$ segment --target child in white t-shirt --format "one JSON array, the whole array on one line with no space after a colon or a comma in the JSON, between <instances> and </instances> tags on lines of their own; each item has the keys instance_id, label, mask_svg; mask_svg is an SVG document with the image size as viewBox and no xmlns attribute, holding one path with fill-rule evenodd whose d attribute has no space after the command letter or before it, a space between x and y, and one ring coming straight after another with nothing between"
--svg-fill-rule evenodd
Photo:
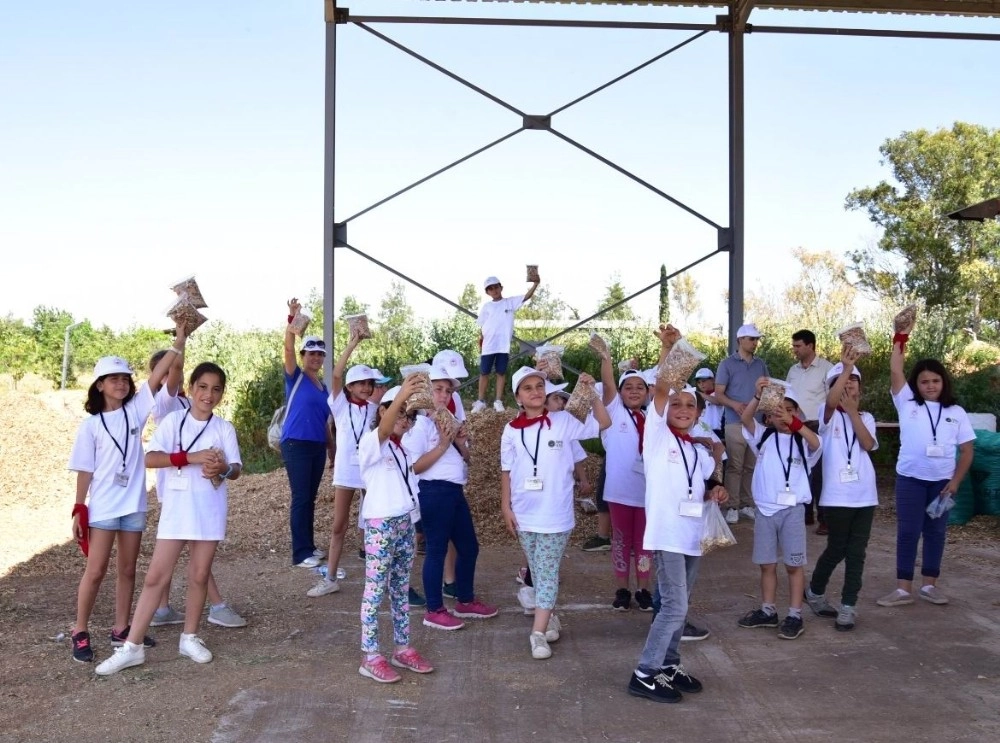
<instances>
[{"instance_id":1,"label":"child in white t-shirt","mask_svg":"<svg viewBox=\"0 0 1000 743\"><path fill-rule=\"evenodd\" d=\"M218 543L225 537L227 510L227 481L239 477L243 465L233 424L214 415L214 411L222 399L226 384L226 373L214 363L204 362L194 369L190 377L191 408L169 414L156 429L148 446L144 463L150 468L167 470L165 487L160 497L162 505L154 550L127 639L115 653L94 670L99 675L111 675L125 668L142 664L145 660L144 633L153 617L164 587L169 581L185 543L189 548L186 612L178 652L198 663L209 663L214 657L197 633L207 593L207 584Z\"/></svg>"},{"instance_id":2,"label":"child in white t-shirt","mask_svg":"<svg viewBox=\"0 0 1000 743\"><path fill-rule=\"evenodd\" d=\"M817 561L811 581L806 588L805 600L816 615L836 618L835 628L840 631L853 630L855 623L857 598L862 585L863 568L877 500L875 469L868 452L877 449L876 424L873 414L860 411L861 375L855 364L860 356L852 347L844 345L840 361L827 372L828 398L819 413L819 432L823 445L823 484L819 504L824 510L828 532L826 548ZM827 602L824 593L833 571L842 560L845 564L841 607L839 612Z\"/></svg>"},{"instance_id":3,"label":"child in white t-shirt","mask_svg":"<svg viewBox=\"0 0 1000 743\"><path fill-rule=\"evenodd\" d=\"M822 445L819 437L802 423L797 399L790 388L786 390L781 408L767 417L767 427L754 419L762 390L770 380L762 376L757 382L754 398L748 402L741 416L743 438L758 452L751 486L756 508L754 531L753 562L759 565L761 574L762 607L747 613L737 623L744 628L779 627L778 636L783 639L796 639L804 630L801 611L804 594L804 567L807 563L804 504L810 501L809 472L822 455ZM779 624L775 602L779 548L788 575L790 608L787 617Z\"/></svg>"},{"instance_id":4,"label":"child in white t-shirt","mask_svg":"<svg viewBox=\"0 0 1000 743\"><path fill-rule=\"evenodd\" d=\"M532 631L529 639L533 658L542 659L552 657L548 643L558 639L560 626L554 612L558 590L560 562L574 524L573 489L573 456L571 441L595 437L611 423L602 402L597 397L592 412L583 423L565 411L548 413L545 406L545 375L530 367L522 367L513 376L513 392L523 411L503 429L500 446L502 513L509 532L517 537L526 555L535 589L535 608ZM586 374L580 374L577 385L593 385L594 379Z\"/></svg>"},{"instance_id":5,"label":"child in white t-shirt","mask_svg":"<svg viewBox=\"0 0 1000 743\"><path fill-rule=\"evenodd\" d=\"M695 384L705 405L701 418L701 422L705 423L720 439L724 439L723 420L725 407L716 402L714 395L715 385L714 374L710 368L705 367L697 370L695 374Z\"/></svg>"},{"instance_id":6,"label":"child in white t-shirt","mask_svg":"<svg viewBox=\"0 0 1000 743\"><path fill-rule=\"evenodd\" d=\"M473 406L471 412L476 414L486 408L485 398L491 371L496 371L496 394L493 408L500 413L504 410L503 397L511 343L513 335L515 312L523 304L531 299L538 287L540 282L536 280L523 297L503 298L502 293L503 288L497 276L489 276L484 281L484 289L490 300L482 305L477 320L480 331L479 339L480 353L480 373L477 402Z\"/></svg>"}]
</instances>

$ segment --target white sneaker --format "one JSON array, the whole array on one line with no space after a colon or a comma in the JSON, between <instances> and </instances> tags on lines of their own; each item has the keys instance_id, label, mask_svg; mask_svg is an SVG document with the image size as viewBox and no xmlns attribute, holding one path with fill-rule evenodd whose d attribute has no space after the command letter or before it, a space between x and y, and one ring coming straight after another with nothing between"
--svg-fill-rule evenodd
<instances>
[{"instance_id":1,"label":"white sneaker","mask_svg":"<svg viewBox=\"0 0 1000 743\"><path fill-rule=\"evenodd\" d=\"M756 513L755 508L751 507L744 507L739 510L739 514L747 518L752 521L756 519Z\"/></svg>"},{"instance_id":2,"label":"white sneaker","mask_svg":"<svg viewBox=\"0 0 1000 743\"><path fill-rule=\"evenodd\" d=\"M547 659L551 657L552 653L547 641L544 633L540 632L532 632L530 636L530 646L533 659Z\"/></svg>"},{"instance_id":3,"label":"white sneaker","mask_svg":"<svg viewBox=\"0 0 1000 743\"><path fill-rule=\"evenodd\" d=\"M497 412L503 413L505 410L505 406L501 400L495 400L493 404L493 409Z\"/></svg>"},{"instance_id":4,"label":"white sneaker","mask_svg":"<svg viewBox=\"0 0 1000 743\"><path fill-rule=\"evenodd\" d=\"M323 561L327 556L326 551L318 548L313 550L313 556Z\"/></svg>"},{"instance_id":5,"label":"white sneaker","mask_svg":"<svg viewBox=\"0 0 1000 743\"><path fill-rule=\"evenodd\" d=\"M554 611L549 618L546 630L544 635L547 642L554 642L558 641L560 637L561 623Z\"/></svg>"},{"instance_id":6,"label":"white sneaker","mask_svg":"<svg viewBox=\"0 0 1000 743\"><path fill-rule=\"evenodd\" d=\"M336 580L341 580L346 579L347 575L345 570L341 567L338 567L336 571Z\"/></svg>"},{"instance_id":7,"label":"white sneaker","mask_svg":"<svg viewBox=\"0 0 1000 743\"><path fill-rule=\"evenodd\" d=\"M725 519L727 524L735 524L738 522L739 512L736 508L731 508L726 511Z\"/></svg>"},{"instance_id":8,"label":"white sneaker","mask_svg":"<svg viewBox=\"0 0 1000 743\"><path fill-rule=\"evenodd\" d=\"M315 586L308 590L306 595L309 597L319 597L338 592L340 589L339 583L335 580L331 581L326 578L322 578L317 582Z\"/></svg>"},{"instance_id":9,"label":"white sneaker","mask_svg":"<svg viewBox=\"0 0 1000 743\"><path fill-rule=\"evenodd\" d=\"M471 409L471 414L476 414L485 410L486 406L485 401L477 400L473 405Z\"/></svg>"},{"instance_id":10,"label":"white sneaker","mask_svg":"<svg viewBox=\"0 0 1000 743\"><path fill-rule=\"evenodd\" d=\"M125 668L143 664L145 660L145 651L142 644L134 644L126 641L114 651L112 656L98 665L95 669L95 674L104 676L111 675Z\"/></svg>"},{"instance_id":11,"label":"white sneaker","mask_svg":"<svg viewBox=\"0 0 1000 743\"><path fill-rule=\"evenodd\" d=\"M306 558L300 562L296 564L296 567L314 568L320 566L324 561L324 559L316 557L317 556L313 555Z\"/></svg>"},{"instance_id":12,"label":"white sneaker","mask_svg":"<svg viewBox=\"0 0 1000 743\"><path fill-rule=\"evenodd\" d=\"M198 663L208 663L213 659L213 655L205 645L201 638L194 634L189 634L181 633L179 643L179 653L193 660Z\"/></svg>"},{"instance_id":13,"label":"white sneaker","mask_svg":"<svg viewBox=\"0 0 1000 743\"><path fill-rule=\"evenodd\" d=\"M535 611L535 589L530 586L523 586L518 589L517 596L519 602L524 610L524 615L533 616Z\"/></svg>"}]
</instances>

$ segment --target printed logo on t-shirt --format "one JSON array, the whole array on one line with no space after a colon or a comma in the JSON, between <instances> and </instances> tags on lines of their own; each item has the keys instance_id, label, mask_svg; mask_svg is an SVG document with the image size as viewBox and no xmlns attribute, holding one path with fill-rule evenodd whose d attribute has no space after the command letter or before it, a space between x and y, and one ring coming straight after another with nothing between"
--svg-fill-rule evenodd
<instances>
[{"instance_id":1,"label":"printed logo on t-shirt","mask_svg":"<svg viewBox=\"0 0 1000 743\"><path fill-rule=\"evenodd\" d=\"M628 430L627 425L624 421L620 424L619 428L619 432L622 433L627 433Z\"/></svg>"},{"instance_id":2,"label":"printed logo on t-shirt","mask_svg":"<svg viewBox=\"0 0 1000 743\"><path fill-rule=\"evenodd\" d=\"M552 449L558 450L562 450L563 446L563 440L550 440L548 443L548 447Z\"/></svg>"}]
</instances>

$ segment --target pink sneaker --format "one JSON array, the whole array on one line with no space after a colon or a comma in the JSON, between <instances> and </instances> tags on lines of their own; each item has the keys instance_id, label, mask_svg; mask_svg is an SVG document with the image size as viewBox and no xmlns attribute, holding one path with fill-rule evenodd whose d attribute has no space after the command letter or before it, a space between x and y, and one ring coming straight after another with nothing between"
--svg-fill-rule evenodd
<instances>
[{"instance_id":1,"label":"pink sneaker","mask_svg":"<svg viewBox=\"0 0 1000 743\"><path fill-rule=\"evenodd\" d=\"M416 673L425 674L435 670L416 650L411 647L401 652L394 653L391 660L391 664L399 668L404 668Z\"/></svg>"},{"instance_id":2,"label":"pink sneaker","mask_svg":"<svg viewBox=\"0 0 1000 743\"><path fill-rule=\"evenodd\" d=\"M480 619L492 618L498 615L499 609L496 607L488 605L476 598L467 603L457 601L454 608L454 613L456 617Z\"/></svg>"},{"instance_id":3,"label":"pink sneaker","mask_svg":"<svg viewBox=\"0 0 1000 743\"><path fill-rule=\"evenodd\" d=\"M359 668L359 674L366 677L381 683L391 683L398 682L401 678L400 674L391 668L388 662L384 656L379 655L374 659L370 661L364 660Z\"/></svg>"},{"instance_id":4,"label":"pink sneaker","mask_svg":"<svg viewBox=\"0 0 1000 743\"><path fill-rule=\"evenodd\" d=\"M460 629L464 627L464 622L454 616L443 607L439 610L426 612L423 622L424 626L447 631Z\"/></svg>"}]
</instances>

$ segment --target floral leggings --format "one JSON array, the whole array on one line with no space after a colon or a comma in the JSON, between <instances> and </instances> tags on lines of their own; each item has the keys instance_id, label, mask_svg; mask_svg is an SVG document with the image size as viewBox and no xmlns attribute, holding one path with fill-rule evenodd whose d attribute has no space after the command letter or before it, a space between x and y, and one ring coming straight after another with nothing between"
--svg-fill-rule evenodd
<instances>
[{"instance_id":1,"label":"floral leggings","mask_svg":"<svg viewBox=\"0 0 1000 743\"><path fill-rule=\"evenodd\" d=\"M558 589L560 563L570 536L570 531L559 533L539 533L518 530L518 538L527 558L530 571L535 590L535 603L537 608L550 610L555 608Z\"/></svg>"},{"instance_id":2,"label":"floral leggings","mask_svg":"<svg viewBox=\"0 0 1000 743\"><path fill-rule=\"evenodd\" d=\"M401 516L382 519L369 519L364 521L365 581L360 613L362 629L362 653L374 654L379 652L378 631L378 610L388 586L395 645L401 647L409 645L409 578L415 552L415 530L409 514Z\"/></svg>"}]
</instances>

